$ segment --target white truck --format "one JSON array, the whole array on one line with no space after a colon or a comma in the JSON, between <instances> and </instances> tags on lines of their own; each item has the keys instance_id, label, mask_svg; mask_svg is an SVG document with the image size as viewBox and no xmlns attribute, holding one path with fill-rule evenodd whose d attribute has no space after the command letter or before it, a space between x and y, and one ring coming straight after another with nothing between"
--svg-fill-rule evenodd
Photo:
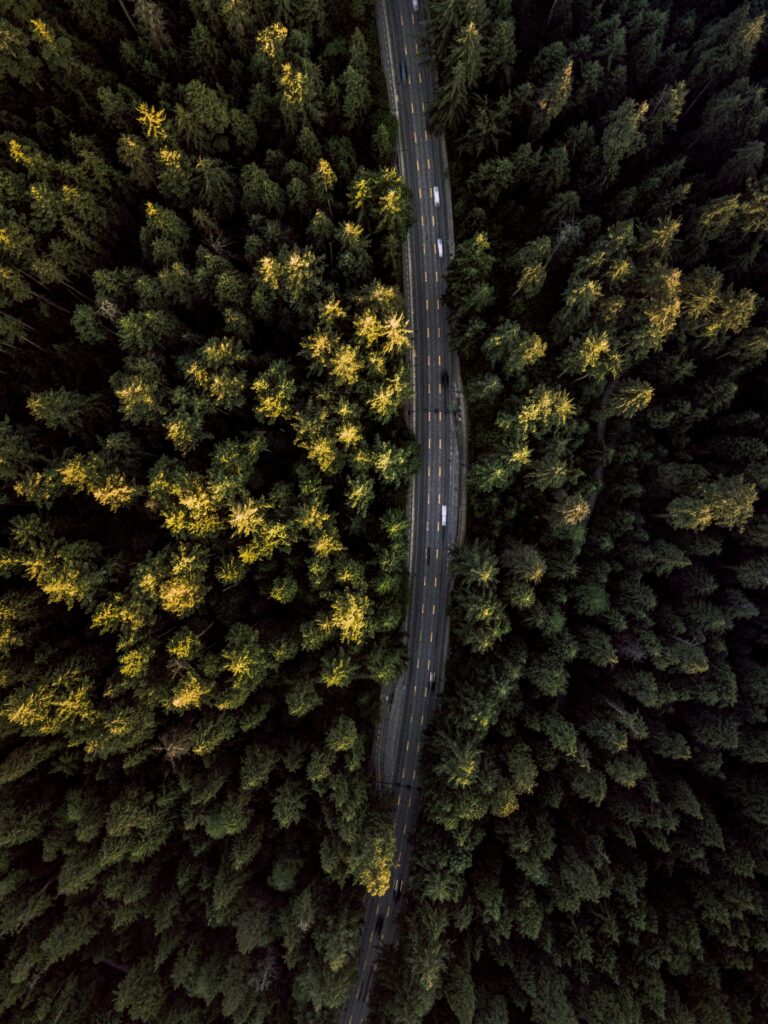
<instances>
[{"instance_id":1,"label":"white truck","mask_svg":"<svg viewBox=\"0 0 768 1024\"><path fill-rule=\"evenodd\" d=\"M433 197L435 206L439 207L440 203L440 195L438 186L434 185L433 188Z\"/></svg>"},{"instance_id":2,"label":"white truck","mask_svg":"<svg viewBox=\"0 0 768 1024\"><path fill-rule=\"evenodd\" d=\"M447 524L447 507L444 503L441 507L441 524L444 528Z\"/></svg>"},{"instance_id":3,"label":"white truck","mask_svg":"<svg viewBox=\"0 0 768 1024\"><path fill-rule=\"evenodd\" d=\"M443 257L443 243L441 238L437 238L437 249L438 257L441 258Z\"/></svg>"}]
</instances>

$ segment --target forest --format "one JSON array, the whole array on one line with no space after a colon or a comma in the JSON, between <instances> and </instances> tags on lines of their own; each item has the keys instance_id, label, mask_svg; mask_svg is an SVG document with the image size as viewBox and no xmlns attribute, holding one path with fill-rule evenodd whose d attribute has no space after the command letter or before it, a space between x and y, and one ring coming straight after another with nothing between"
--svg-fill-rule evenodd
<instances>
[{"instance_id":1,"label":"forest","mask_svg":"<svg viewBox=\"0 0 768 1024\"><path fill-rule=\"evenodd\" d=\"M435 130L446 131L459 245L447 276L452 333L467 384L470 443L468 541L455 553L451 645L446 698L427 751L424 808L404 929L379 989L377 1019L392 1024L757 1024L768 1019L768 461L766 282L768 210L765 4L706 1L431 0L430 37L441 86L431 117Z\"/></svg>"},{"instance_id":2,"label":"forest","mask_svg":"<svg viewBox=\"0 0 768 1024\"><path fill-rule=\"evenodd\" d=\"M8 0L0 5L0 66L2 99L0 269L0 462L3 528L0 562L0 1019L17 1024L218 1024L330 1020L353 980L363 893L388 887L392 834L389 812L368 780L365 755L377 716L380 684L400 674L406 652L400 635L406 595L406 487L419 455L400 415L409 388L409 337L400 295L400 250L410 216L409 195L392 164L396 124L388 111L371 3L151 2Z\"/></svg>"},{"instance_id":3,"label":"forest","mask_svg":"<svg viewBox=\"0 0 768 1024\"><path fill-rule=\"evenodd\" d=\"M408 488L421 456L402 414L413 390L401 251L412 219L411 194L399 174L372 0L0 0L0 515L0 1023L14 1024L333 1024L354 981L364 897L388 891L394 842L390 798L377 792L368 765L382 686L401 677L406 664ZM759 1024L768 1020L768 326L765 291L768 262L768 1L759 0L421 0L424 35L440 84L429 125L447 140L457 244L445 291L469 409L467 540L454 552L449 659L444 699L423 747L422 808L395 946L382 955L372 996L371 1024Z\"/></svg>"}]
</instances>

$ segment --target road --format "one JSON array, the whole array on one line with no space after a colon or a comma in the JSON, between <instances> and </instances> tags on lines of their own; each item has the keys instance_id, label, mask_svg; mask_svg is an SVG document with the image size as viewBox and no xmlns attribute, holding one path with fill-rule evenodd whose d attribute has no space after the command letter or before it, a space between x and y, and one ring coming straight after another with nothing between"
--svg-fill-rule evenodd
<instances>
[{"instance_id":1,"label":"road","mask_svg":"<svg viewBox=\"0 0 768 1024\"><path fill-rule=\"evenodd\" d=\"M414 478L409 497L410 528L409 561L411 587L406 626L410 661L403 677L384 691L372 758L378 785L392 793L395 803L395 856L389 891L384 896L367 898L359 953L356 987L342 1008L338 1024L359 1024L368 1017L368 1002L380 949L394 939L401 894L406 887L411 848L410 839L419 810L418 764L423 734L433 715L443 687L448 638L449 551L460 536L463 440L462 411L464 407L458 360L450 350L446 311L443 299L445 269L455 247L444 141L430 133L425 119L433 96L433 80L421 34L427 28L422 0L414 11L413 0L377 0L377 20L381 53L391 108L399 121L398 158L400 170L413 194L414 224L404 245L404 297L413 340L412 369L414 396L408 411L408 421L422 449L421 468Z\"/></svg>"}]
</instances>

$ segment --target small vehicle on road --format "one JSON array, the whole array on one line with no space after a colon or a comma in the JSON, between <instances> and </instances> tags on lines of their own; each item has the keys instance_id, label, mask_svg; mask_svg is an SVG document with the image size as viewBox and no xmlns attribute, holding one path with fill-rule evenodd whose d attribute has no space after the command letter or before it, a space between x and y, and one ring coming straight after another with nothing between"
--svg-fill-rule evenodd
<instances>
[{"instance_id":1,"label":"small vehicle on road","mask_svg":"<svg viewBox=\"0 0 768 1024\"><path fill-rule=\"evenodd\" d=\"M437 249L438 257L441 258L443 257L443 243L441 238L437 238Z\"/></svg>"},{"instance_id":2,"label":"small vehicle on road","mask_svg":"<svg viewBox=\"0 0 768 1024\"><path fill-rule=\"evenodd\" d=\"M441 524L444 528L447 524L447 506L443 504L441 507Z\"/></svg>"},{"instance_id":3,"label":"small vehicle on road","mask_svg":"<svg viewBox=\"0 0 768 1024\"><path fill-rule=\"evenodd\" d=\"M431 552L431 548L427 546L426 555L426 564L429 565L430 563Z\"/></svg>"},{"instance_id":4,"label":"small vehicle on road","mask_svg":"<svg viewBox=\"0 0 768 1024\"><path fill-rule=\"evenodd\" d=\"M377 935L381 933L384 923L384 915L380 913L377 917L375 929Z\"/></svg>"},{"instance_id":5,"label":"small vehicle on road","mask_svg":"<svg viewBox=\"0 0 768 1024\"><path fill-rule=\"evenodd\" d=\"M436 686L436 673L431 671L430 676L430 688L433 693Z\"/></svg>"},{"instance_id":6,"label":"small vehicle on road","mask_svg":"<svg viewBox=\"0 0 768 1024\"><path fill-rule=\"evenodd\" d=\"M413 11L418 11L419 9L419 0L412 0L412 5Z\"/></svg>"},{"instance_id":7,"label":"small vehicle on road","mask_svg":"<svg viewBox=\"0 0 768 1024\"><path fill-rule=\"evenodd\" d=\"M402 81L407 83L408 79L408 72L407 65L402 60L400 63L400 72Z\"/></svg>"},{"instance_id":8,"label":"small vehicle on road","mask_svg":"<svg viewBox=\"0 0 768 1024\"><path fill-rule=\"evenodd\" d=\"M443 370L441 374L441 382L443 386L447 386L449 382L449 375L447 371Z\"/></svg>"},{"instance_id":9,"label":"small vehicle on road","mask_svg":"<svg viewBox=\"0 0 768 1024\"><path fill-rule=\"evenodd\" d=\"M440 195L438 186L434 185L433 188L433 197L435 206L439 207L440 203Z\"/></svg>"}]
</instances>

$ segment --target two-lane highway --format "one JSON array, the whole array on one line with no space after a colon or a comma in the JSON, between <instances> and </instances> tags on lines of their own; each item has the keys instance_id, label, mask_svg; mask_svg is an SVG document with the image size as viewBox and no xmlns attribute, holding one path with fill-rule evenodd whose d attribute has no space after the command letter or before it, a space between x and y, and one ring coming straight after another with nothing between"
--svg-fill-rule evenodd
<instances>
[{"instance_id":1,"label":"two-lane highway","mask_svg":"<svg viewBox=\"0 0 768 1024\"><path fill-rule=\"evenodd\" d=\"M389 891L383 896L367 898L358 961L357 983L340 1014L340 1024L359 1024L367 1018L369 996L380 946L392 942L401 894L407 882L410 842L419 807L418 766L423 734L433 715L442 689L448 638L449 552L458 536L463 474L461 464L461 384L458 361L449 346L447 318L443 298L445 269L454 249L451 204L444 143L427 127L427 113L433 98L433 80L422 37L426 24L420 0L377 0L377 20L381 52L391 107L399 121L398 158L401 172L413 194L414 223L404 247L404 289L406 310L412 331L414 397L408 413L410 425L422 450L421 468L414 478L409 499L410 525L409 564L411 585L407 624L409 663L405 675L382 695L381 713L372 754L377 783L394 795L396 849Z\"/></svg>"}]
</instances>

